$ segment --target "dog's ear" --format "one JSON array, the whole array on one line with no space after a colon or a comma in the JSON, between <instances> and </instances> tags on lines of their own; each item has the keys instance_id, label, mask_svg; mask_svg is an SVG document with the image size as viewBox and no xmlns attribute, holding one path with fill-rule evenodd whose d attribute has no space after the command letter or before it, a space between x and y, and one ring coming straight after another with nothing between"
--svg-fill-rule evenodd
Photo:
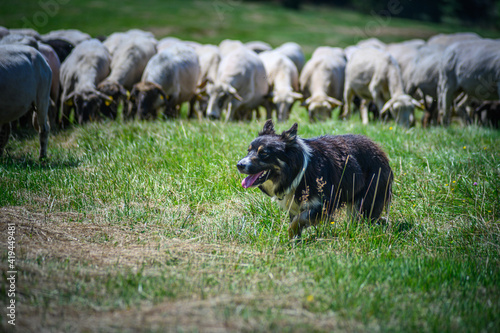
<instances>
[{"instance_id":1,"label":"dog's ear","mask_svg":"<svg viewBox=\"0 0 500 333\"><path fill-rule=\"evenodd\" d=\"M266 135L274 135L275 133L274 125L272 119L268 119L264 125L263 129L259 134L259 136Z\"/></svg>"},{"instance_id":2,"label":"dog's ear","mask_svg":"<svg viewBox=\"0 0 500 333\"><path fill-rule=\"evenodd\" d=\"M297 131L298 125L297 123L294 123L290 129L286 131L285 131L281 134L281 138L285 141L289 141L290 142L295 140L297 135Z\"/></svg>"}]
</instances>

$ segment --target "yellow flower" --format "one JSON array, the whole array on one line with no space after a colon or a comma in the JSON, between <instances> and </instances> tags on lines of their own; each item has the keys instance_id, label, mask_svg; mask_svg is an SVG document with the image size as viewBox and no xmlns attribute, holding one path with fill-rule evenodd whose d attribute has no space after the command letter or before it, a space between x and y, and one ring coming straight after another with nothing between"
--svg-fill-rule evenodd
<instances>
[{"instance_id":1,"label":"yellow flower","mask_svg":"<svg viewBox=\"0 0 500 333\"><path fill-rule=\"evenodd\" d=\"M389 127L389 130L392 130L393 128L394 127Z\"/></svg>"},{"instance_id":2,"label":"yellow flower","mask_svg":"<svg viewBox=\"0 0 500 333\"><path fill-rule=\"evenodd\" d=\"M448 186L448 184L445 184L445 186Z\"/></svg>"},{"instance_id":3,"label":"yellow flower","mask_svg":"<svg viewBox=\"0 0 500 333\"><path fill-rule=\"evenodd\" d=\"M313 302L314 300L314 296L312 295L308 295L307 298L308 303L309 302Z\"/></svg>"},{"instance_id":4,"label":"yellow flower","mask_svg":"<svg viewBox=\"0 0 500 333\"><path fill-rule=\"evenodd\" d=\"M456 181L453 181L453 183L456 183Z\"/></svg>"},{"instance_id":5,"label":"yellow flower","mask_svg":"<svg viewBox=\"0 0 500 333\"><path fill-rule=\"evenodd\" d=\"M466 149L466 146L464 146L463 149Z\"/></svg>"}]
</instances>

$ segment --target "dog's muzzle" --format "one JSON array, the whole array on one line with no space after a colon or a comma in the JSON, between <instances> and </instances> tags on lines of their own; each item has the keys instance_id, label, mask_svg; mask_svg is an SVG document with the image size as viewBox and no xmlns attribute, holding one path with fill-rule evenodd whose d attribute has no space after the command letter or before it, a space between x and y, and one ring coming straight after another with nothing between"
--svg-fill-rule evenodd
<instances>
[{"instance_id":1,"label":"dog's muzzle","mask_svg":"<svg viewBox=\"0 0 500 333\"><path fill-rule=\"evenodd\" d=\"M248 170L249 161L248 157L244 157L246 158L241 159L237 164L238 171L241 173L247 174L249 173Z\"/></svg>"},{"instance_id":2,"label":"dog's muzzle","mask_svg":"<svg viewBox=\"0 0 500 333\"><path fill-rule=\"evenodd\" d=\"M251 164L247 156L238 162L237 167L240 173L250 175L242 180L241 184L243 188L247 188L258 185L264 182L267 178L269 174L269 170L263 170L256 173L250 172L250 166Z\"/></svg>"}]
</instances>

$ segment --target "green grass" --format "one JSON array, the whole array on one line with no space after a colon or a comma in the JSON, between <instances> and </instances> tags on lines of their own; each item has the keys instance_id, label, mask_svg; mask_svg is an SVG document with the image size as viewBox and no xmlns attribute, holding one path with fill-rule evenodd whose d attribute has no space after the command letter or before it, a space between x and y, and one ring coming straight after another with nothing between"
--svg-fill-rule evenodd
<instances>
[{"instance_id":1,"label":"green grass","mask_svg":"<svg viewBox=\"0 0 500 333\"><path fill-rule=\"evenodd\" d=\"M275 125L282 131L298 121L300 137L350 133L365 134L381 145L388 155L395 175L394 196L386 225L351 223L341 209L332 222L306 231L300 244L287 242L287 215L257 189L244 190L235 166L264 122L236 123L186 121L186 109L179 120L148 122L116 122L94 123L51 134L47 162L38 162L38 137L31 132L14 133L0 162L0 245L6 249L6 222L16 222L17 315L19 331L202 331L210 330L280 332L342 331L349 332L497 332L500 327L500 153L500 132L476 126L422 129L403 129L392 123L373 123L364 127L356 116L346 123L335 119L320 124L309 124L305 110L296 105L289 123ZM273 3L244 3L237 1L111 1L105 2L73 0L61 6L38 31L75 27L96 36L135 27L154 31L158 38L171 34L187 39L216 43L225 38L267 41L276 46L290 39L301 43L309 54L319 45L347 46L364 37L378 37L387 42L460 30L458 26L433 25L393 18L377 34L367 35L366 23L374 18L345 10L308 6L301 12L288 11ZM0 6L0 25L20 28L25 17L31 20L41 9L39 1L4 2ZM1 250L0 305L8 302L6 287L7 251ZM486 36L499 36L497 31L477 31ZM0 319L3 328L10 328L3 314Z\"/></svg>"},{"instance_id":2,"label":"green grass","mask_svg":"<svg viewBox=\"0 0 500 333\"><path fill-rule=\"evenodd\" d=\"M394 197L387 225L351 224L341 210L332 224L309 229L301 243L294 246L287 242L287 215L257 190L242 190L235 164L245 153L246 147L262 126L262 122L225 124L205 121L111 122L77 127L51 136L48 162L37 162L37 136L11 141L1 165L0 207L26 207L35 217L35 231L25 231L21 244L37 243L42 230L58 242L57 246L45 241L46 250L37 255L21 245L18 261L20 274L19 285L30 318L48 318L41 326L57 321L53 314L68 308L99 316L99 324L91 329L131 327L132 322L113 323L105 314L130 309L139 313L145 308L158 311L168 304L182 303L182 309L206 301L217 323L227 322L234 330L281 331L339 330L346 331L495 331L499 328L500 292L499 164L498 131L473 126L406 130L391 123L362 126L357 118L347 123L334 120L319 124L308 124L303 109L296 108L291 121L277 126L279 130L287 129L295 121L300 120L299 133L304 137L325 134L358 133L368 135L379 143L388 154L395 174ZM161 327L202 330L196 323L197 317L211 316L202 311L189 325L161 320L141 329ZM104 252L95 258L83 256L72 246L99 249ZM80 239L78 244L57 236L66 228L69 236ZM57 230L52 235L46 226L52 222ZM68 253L60 253L52 247L62 247Z\"/></svg>"}]
</instances>

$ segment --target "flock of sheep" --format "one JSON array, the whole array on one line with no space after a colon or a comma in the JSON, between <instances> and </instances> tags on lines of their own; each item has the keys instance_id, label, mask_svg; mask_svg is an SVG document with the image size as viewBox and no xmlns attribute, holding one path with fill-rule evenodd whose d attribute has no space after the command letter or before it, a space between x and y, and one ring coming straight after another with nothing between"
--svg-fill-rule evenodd
<instances>
[{"instance_id":1,"label":"flock of sheep","mask_svg":"<svg viewBox=\"0 0 500 333\"><path fill-rule=\"evenodd\" d=\"M46 157L49 128L65 128L72 118L80 124L94 119L117 117L119 105L123 105L124 118L155 119L161 114L167 117L178 117L181 104L189 101L189 117L234 120L249 120L263 106L269 119L275 111L278 120L287 120L293 104L298 101L307 108L310 121L320 121L330 117L334 108L341 107L340 118L350 118L354 107L359 109L364 125L369 122L371 112L374 118L392 118L401 125L409 127L415 123L414 107L424 109L423 126L433 123L448 125L454 113L468 119L479 113L479 120L498 126L500 90L500 40L485 39L473 33L441 34L426 40L415 39L399 43L387 44L372 38L346 48L323 46L317 48L307 62L300 44L289 42L273 49L268 43L258 41L245 43L234 40L224 40L217 46L182 40L172 37L157 40L152 33L136 29L114 33L105 38L96 39L79 30L58 30L42 35L30 29L8 29L0 26L0 156L6 146L12 122L33 113L33 124L40 134L40 158Z\"/></svg>"}]
</instances>

